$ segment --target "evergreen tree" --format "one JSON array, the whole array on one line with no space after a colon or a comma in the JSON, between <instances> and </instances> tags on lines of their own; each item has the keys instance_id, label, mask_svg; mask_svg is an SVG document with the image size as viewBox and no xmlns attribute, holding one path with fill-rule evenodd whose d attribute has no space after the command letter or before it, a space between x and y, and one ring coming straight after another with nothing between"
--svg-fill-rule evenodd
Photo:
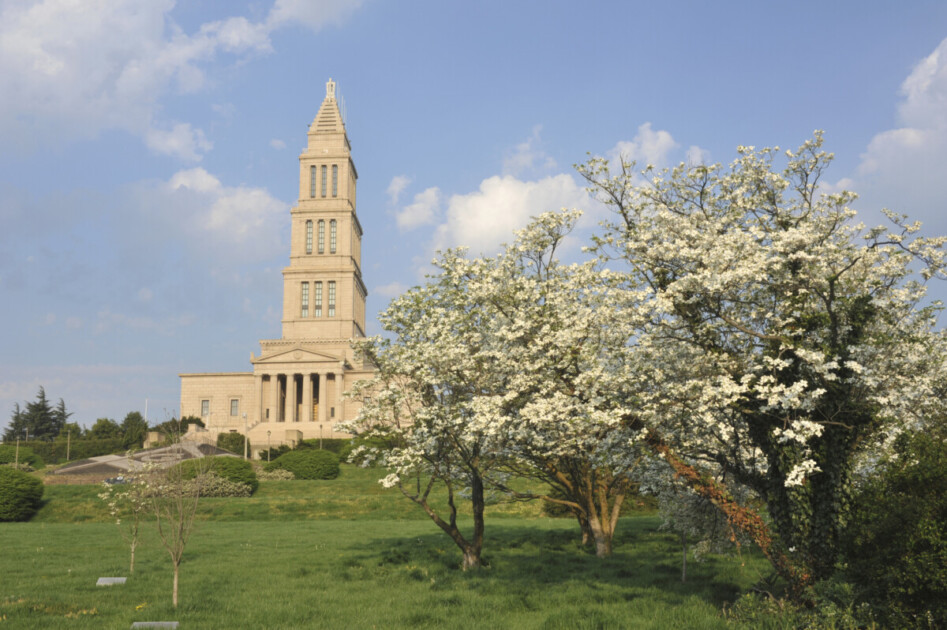
<instances>
[{"instance_id":1,"label":"evergreen tree","mask_svg":"<svg viewBox=\"0 0 947 630\"><path fill-rule=\"evenodd\" d=\"M3 438L3 442L12 442L19 438L24 439L26 435L26 430L27 426L25 413L18 403L15 403L10 423L4 433Z\"/></svg>"},{"instance_id":2,"label":"evergreen tree","mask_svg":"<svg viewBox=\"0 0 947 630\"><path fill-rule=\"evenodd\" d=\"M134 411L128 413L121 424L121 428L123 436L123 443L125 448L141 448L144 442L148 429L148 424L140 412Z\"/></svg>"}]
</instances>

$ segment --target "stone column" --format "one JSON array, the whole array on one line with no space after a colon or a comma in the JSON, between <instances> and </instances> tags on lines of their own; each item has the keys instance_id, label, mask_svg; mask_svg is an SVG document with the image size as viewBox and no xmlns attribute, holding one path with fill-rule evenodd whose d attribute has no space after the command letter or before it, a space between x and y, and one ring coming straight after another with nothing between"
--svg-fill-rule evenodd
<instances>
[{"instance_id":1,"label":"stone column","mask_svg":"<svg viewBox=\"0 0 947 630\"><path fill-rule=\"evenodd\" d=\"M255 416L251 413L248 420L251 424L264 419L264 407L263 374L255 374L254 377L255 382L256 400L257 402Z\"/></svg>"},{"instance_id":2,"label":"stone column","mask_svg":"<svg viewBox=\"0 0 947 630\"><path fill-rule=\"evenodd\" d=\"M286 382L287 392L287 405L286 422L297 422L297 397L296 374L288 374Z\"/></svg>"},{"instance_id":3,"label":"stone column","mask_svg":"<svg viewBox=\"0 0 947 630\"><path fill-rule=\"evenodd\" d=\"M313 421L312 413L313 405L312 378L312 374L307 373L303 375L303 412L300 420L307 423Z\"/></svg>"},{"instance_id":4,"label":"stone column","mask_svg":"<svg viewBox=\"0 0 947 630\"><path fill-rule=\"evenodd\" d=\"M270 416L268 421L273 422L279 422L279 374L270 374L271 390L271 397Z\"/></svg>"},{"instance_id":5,"label":"stone column","mask_svg":"<svg viewBox=\"0 0 947 630\"><path fill-rule=\"evenodd\" d=\"M343 393L343 370L338 371L335 376L336 384L336 389L335 412L334 423L342 422L344 418L343 413L344 404Z\"/></svg>"},{"instance_id":6,"label":"stone column","mask_svg":"<svg viewBox=\"0 0 947 630\"><path fill-rule=\"evenodd\" d=\"M327 389L326 385L327 375L326 373L319 373L319 407L318 414L319 416L318 421L323 424L327 424Z\"/></svg>"}]
</instances>

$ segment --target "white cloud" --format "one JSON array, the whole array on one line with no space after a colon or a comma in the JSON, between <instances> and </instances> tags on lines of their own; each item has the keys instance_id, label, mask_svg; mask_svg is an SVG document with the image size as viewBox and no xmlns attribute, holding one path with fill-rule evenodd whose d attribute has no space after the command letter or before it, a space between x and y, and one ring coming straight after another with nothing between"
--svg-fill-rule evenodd
<instances>
[{"instance_id":1,"label":"white cloud","mask_svg":"<svg viewBox=\"0 0 947 630\"><path fill-rule=\"evenodd\" d=\"M224 186L221 181L201 167L176 172L164 186L167 206L177 209L174 214L196 233L185 231L186 237L197 240L203 247L209 247L231 253L226 257L255 257L264 258L275 254L283 245L280 239L280 229L288 215L287 204L273 197L265 189L242 186Z\"/></svg>"},{"instance_id":2,"label":"white cloud","mask_svg":"<svg viewBox=\"0 0 947 630\"><path fill-rule=\"evenodd\" d=\"M403 175L398 175L393 177L386 191L389 197L391 204L395 205L397 204L401 194L411 181L411 178Z\"/></svg>"},{"instance_id":3,"label":"white cloud","mask_svg":"<svg viewBox=\"0 0 947 630\"><path fill-rule=\"evenodd\" d=\"M213 146L206 138L202 130L193 128L187 123L176 123L169 132L151 128L145 134L146 145L156 153L174 156L186 161L200 161L203 153L209 151Z\"/></svg>"},{"instance_id":4,"label":"white cloud","mask_svg":"<svg viewBox=\"0 0 947 630\"><path fill-rule=\"evenodd\" d=\"M634 138L630 141L619 141L607 155L609 161L617 165L623 159L630 162L636 162L637 168L641 170L650 164L658 167L669 166L669 155L679 146L670 133L664 130L654 131L651 127L651 122L640 125Z\"/></svg>"},{"instance_id":5,"label":"white cloud","mask_svg":"<svg viewBox=\"0 0 947 630\"><path fill-rule=\"evenodd\" d=\"M504 159L503 168L503 173L507 175L521 176L524 174L539 171L547 172L556 167L555 160L543 152L539 147L541 143L540 134L542 125L535 125L529 138L515 147Z\"/></svg>"},{"instance_id":6,"label":"white cloud","mask_svg":"<svg viewBox=\"0 0 947 630\"><path fill-rule=\"evenodd\" d=\"M286 149L286 143L279 139L275 139L271 139L269 143L270 147L279 150Z\"/></svg>"},{"instance_id":7,"label":"white cloud","mask_svg":"<svg viewBox=\"0 0 947 630\"><path fill-rule=\"evenodd\" d=\"M315 30L326 24L338 24L360 6L360 0L315 3L277 0L267 19L255 23L240 15L202 24L195 33L187 34L170 18L175 0L41 0L37 2L8 1L0 9L0 95L0 139L34 150L50 143L93 137L105 129L122 129L142 138L151 150L193 161L212 146L202 131L185 122L160 119L161 101L169 91L194 92L205 86L204 69L222 53L241 56L271 52L271 31L296 22Z\"/></svg>"},{"instance_id":8,"label":"white cloud","mask_svg":"<svg viewBox=\"0 0 947 630\"><path fill-rule=\"evenodd\" d=\"M402 294L410 287L399 282L395 281L384 285L373 287L373 293L388 298L392 298Z\"/></svg>"},{"instance_id":9,"label":"white cloud","mask_svg":"<svg viewBox=\"0 0 947 630\"><path fill-rule=\"evenodd\" d=\"M396 213L396 220L399 231L407 231L420 226L434 223L439 215L441 200L440 190L436 187L431 187L415 195L412 204L406 206Z\"/></svg>"},{"instance_id":10,"label":"white cloud","mask_svg":"<svg viewBox=\"0 0 947 630\"><path fill-rule=\"evenodd\" d=\"M276 0L274 5L267 19L267 23L272 29L287 23L298 23L314 31L318 31L328 25L339 25L351 16L362 4L362 0L323 0L317 3L310 0Z\"/></svg>"},{"instance_id":11,"label":"white cloud","mask_svg":"<svg viewBox=\"0 0 947 630\"><path fill-rule=\"evenodd\" d=\"M687 149L685 160L688 165L709 165L711 162L710 152L696 145L692 145Z\"/></svg>"},{"instance_id":12,"label":"white cloud","mask_svg":"<svg viewBox=\"0 0 947 630\"><path fill-rule=\"evenodd\" d=\"M562 208L588 207L589 198L571 175L560 174L535 181L523 181L510 176L494 176L482 181L478 191L463 195L453 195L448 202L446 221L436 229L433 248L441 250L456 246L467 246L473 255L488 254L496 251L501 244L512 240L514 230L524 227L532 216Z\"/></svg>"},{"instance_id":13,"label":"white cloud","mask_svg":"<svg viewBox=\"0 0 947 630\"><path fill-rule=\"evenodd\" d=\"M947 216L943 211L943 201L947 196L947 182L943 175L943 166L947 161L947 38L931 54L917 64L901 86L902 99L898 106L897 127L877 133L869 143L853 176L836 183L831 189L846 187L859 193L861 200L855 204L856 208L874 211L882 207L887 207L923 221L929 234L947 232Z\"/></svg>"}]
</instances>

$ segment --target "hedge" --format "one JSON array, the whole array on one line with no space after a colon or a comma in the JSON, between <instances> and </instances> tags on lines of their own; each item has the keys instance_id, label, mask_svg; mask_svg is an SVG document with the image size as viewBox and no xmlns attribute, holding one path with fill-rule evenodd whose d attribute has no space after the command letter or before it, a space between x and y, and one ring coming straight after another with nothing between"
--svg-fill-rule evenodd
<instances>
[{"instance_id":1,"label":"hedge","mask_svg":"<svg viewBox=\"0 0 947 630\"><path fill-rule=\"evenodd\" d=\"M212 472L222 478L246 485L250 488L251 494L257 490L259 483L251 462L234 457L224 456L186 460L181 465L185 479L192 479L200 472Z\"/></svg>"},{"instance_id":2,"label":"hedge","mask_svg":"<svg viewBox=\"0 0 947 630\"><path fill-rule=\"evenodd\" d=\"M265 466L265 470L283 469L292 472L297 479L334 479L338 477L340 470L338 456L327 450L296 450L284 454Z\"/></svg>"},{"instance_id":3,"label":"hedge","mask_svg":"<svg viewBox=\"0 0 947 630\"><path fill-rule=\"evenodd\" d=\"M5 464L12 464L18 461L20 465L25 463L30 465L34 469L42 468L45 464L43 459L35 453L32 448L21 445L19 449L18 459L17 456L17 446L14 444L2 444L0 447L0 465Z\"/></svg>"},{"instance_id":4,"label":"hedge","mask_svg":"<svg viewBox=\"0 0 947 630\"><path fill-rule=\"evenodd\" d=\"M0 522L29 520L39 508L44 490L41 480L27 473L8 466L0 466Z\"/></svg>"},{"instance_id":5,"label":"hedge","mask_svg":"<svg viewBox=\"0 0 947 630\"><path fill-rule=\"evenodd\" d=\"M69 462L108 454L122 454L126 452L122 438L109 438L107 439L73 439L69 444ZM21 452L25 444L47 464L66 463L67 443L64 439L50 442L36 440L20 444ZM15 447L9 444L5 444L0 448Z\"/></svg>"},{"instance_id":6,"label":"hedge","mask_svg":"<svg viewBox=\"0 0 947 630\"><path fill-rule=\"evenodd\" d=\"M226 433L220 433L217 438L217 447L242 456L244 453L245 442L244 435L238 432L228 432ZM247 440L247 452L253 452L250 444Z\"/></svg>"}]
</instances>

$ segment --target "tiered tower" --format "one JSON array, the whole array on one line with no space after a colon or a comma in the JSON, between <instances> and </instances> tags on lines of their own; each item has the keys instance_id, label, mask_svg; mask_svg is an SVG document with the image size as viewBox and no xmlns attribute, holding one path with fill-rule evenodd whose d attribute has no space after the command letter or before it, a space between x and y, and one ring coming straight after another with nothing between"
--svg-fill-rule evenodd
<instances>
[{"instance_id":1,"label":"tiered tower","mask_svg":"<svg viewBox=\"0 0 947 630\"><path fill-rule=\"evenodd\" d=\"M248 432L254 448L293 442L307 438L340 436L333 428L342 420L355 417L355 404L342 396L355 380L371 377L373 371L358 364L350 345L351 338L364 337L367 292L360 273L362 229L356 214L357 172L351 157L351 149L336 95L336 84L330 79L326 85L326 96L308 131L308 144L299 158L299 195L297 205L291 209L290 263L283 271L283 301L282 334L280 339L262 340L260 357L250 356L254 372L215 374L182 374L181 415L197 415L204 418L211 438L226 431Z\"/></svg>"}]
</instances>

